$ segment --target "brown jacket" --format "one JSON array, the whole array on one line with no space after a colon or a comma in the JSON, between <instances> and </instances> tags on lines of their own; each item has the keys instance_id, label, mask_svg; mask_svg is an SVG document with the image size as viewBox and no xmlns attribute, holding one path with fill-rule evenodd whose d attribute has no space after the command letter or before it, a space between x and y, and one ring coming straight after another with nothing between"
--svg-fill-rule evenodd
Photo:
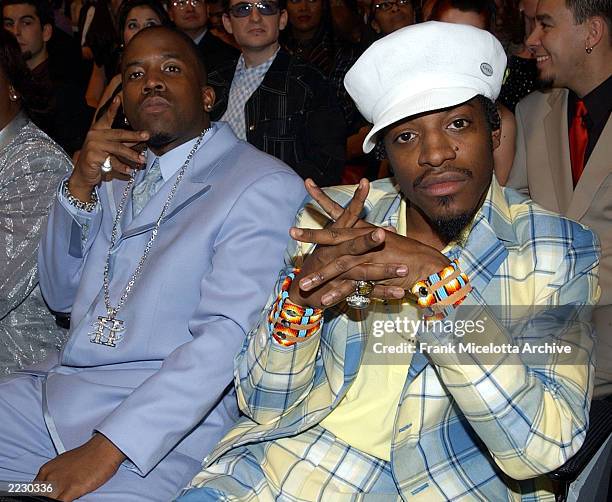
<instances>
[{"instance_id":1,"label":"brown jacket","mask_svg":"<svg viewBox=\"0 0 612 502\"><path fill-rule=\"evenodd\" d=\"M609 119L587 163L577 186L573 189L569 149L567 110L568 91L564 89L555 89L544 92L535 92L529 95L518 104L516 110L517 131L515 160L506 186L528 191L533 200L544 207L588 226L597 233L601 243L600 281L601 291L600 307L595 314L595 323L598 336L596 386L594 396L612 394L612 120Z\"/></svg>"}]
</instances>

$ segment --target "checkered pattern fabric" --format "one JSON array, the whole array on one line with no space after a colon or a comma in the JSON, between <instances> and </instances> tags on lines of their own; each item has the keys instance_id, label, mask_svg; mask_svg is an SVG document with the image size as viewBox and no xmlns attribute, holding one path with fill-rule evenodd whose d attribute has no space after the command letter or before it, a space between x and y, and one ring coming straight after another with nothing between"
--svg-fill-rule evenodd
<instances>
[{"instance_id":1,"label":"checkered pattern fabric","mask_svg":"<svg viewBox=\"0 0 612 502\"><path fill-rule=\"evenodd\" d=\"M277 53L265 62L255 67L247 68L242 53L238 61L231 85L226 113L220 119L229 123L237 137L246 141L245 105L253 93L261 84Z\"/></svg>"},{"instance_id":2,"label":"checkered pattern fabric","mask_svg":"<svg viewBox=\"0 0 612 502\"><path fill-rule=\"evenodd\" d=\"M580 448L586 433L593 380L593 335L589 322L567 322L554 316L559 306L595 305L600 295L598 284L599 245L593 233L579 224L545 210L511 189L501 189L494 179L465 243L452 248L445 254L456 259L474 287L465 302L482 310L488 320L482 336L494 346L509 342L515 332L514 321L496 313L492 306L539 306L543 311L519 334L526 339L540 340L552 337L575 348L573 364L554 354L530 358L517 354L506 354L486 363L477 356L468 365L451 355L414 354L396 411L389 466L397 495L407 500L499 501L554 501L551 484L544 475L565 462ZM333 459L314 458L290 441L318 443L311 434L319 432L321 422L338 405L355 379L367 353L369 333L363 319L342 305L326 310L323 329L305 342L286 348L272 340L264 311L260 325L250 333L237 359L235 376L239 405L247 417L240 420L205 461L206 468L195 477L182 500L233 500L356 500L378 482L381 460L361 454L367 465L356 463L351 446L334 441L338 448ZM401 196L397 187L388 180L373 182L365 210L367 220L376 225L397 225ZM291 267L299 266L313 246L292 242L287 250L285 270L281 271L277 290ZM297 225L308 228L322 227L329 222L311 202L298 213ZM355 187L328 188L327 193L341 204L347 205ZM302 460L321 472L297 477ZM435 335L420 330L415 337L431 344L438 342ZM351 490L347 490L345 471L362 471L350 480ZM293 451L292 460L277 446ZM309 482L317 478L318 488Z\"/></svg>"}]
</instances>

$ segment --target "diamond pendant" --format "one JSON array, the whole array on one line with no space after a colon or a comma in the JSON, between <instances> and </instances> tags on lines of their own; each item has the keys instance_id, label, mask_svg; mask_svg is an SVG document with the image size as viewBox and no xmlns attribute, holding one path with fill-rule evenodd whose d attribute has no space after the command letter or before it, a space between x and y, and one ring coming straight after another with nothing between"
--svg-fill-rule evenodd
<instances>
[{"instance_id":1,"label":"diamond pendant","mask_svg":"<svg viewBox=\"0 0 612 502\"><path fill-rule=\"evenodd\" d=\"M93 323L94 331L90 332L90 342L111 347L115 347L117 342L120 342L123 338L122 332L125 330L124 321L115 318L111 316L98 316L98 320Z\"/></svg>"}]
</instances>

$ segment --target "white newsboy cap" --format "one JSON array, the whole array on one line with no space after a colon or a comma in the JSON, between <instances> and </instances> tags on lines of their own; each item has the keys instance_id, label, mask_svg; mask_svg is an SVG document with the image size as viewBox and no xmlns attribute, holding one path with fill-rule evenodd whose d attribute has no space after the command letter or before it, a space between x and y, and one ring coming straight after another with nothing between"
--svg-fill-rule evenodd
<instances>
[{"instance_id":1,"label":"white newsboy cap","mask_svg":"<svg viewBox=\"0 0 612 502\"><path fill-rule=\"evenodd\" d=\"M375 147L377 133L386 127L407 117L460 104L480 94L494 101L499 94L506 66L506 55L500 42L489 32L467 25L431 21L402 28L372 44L355 63L345 76L344 85L361 113L373 126L363 144L363 150L367 153Z\"/></svg>"}]
</instances>

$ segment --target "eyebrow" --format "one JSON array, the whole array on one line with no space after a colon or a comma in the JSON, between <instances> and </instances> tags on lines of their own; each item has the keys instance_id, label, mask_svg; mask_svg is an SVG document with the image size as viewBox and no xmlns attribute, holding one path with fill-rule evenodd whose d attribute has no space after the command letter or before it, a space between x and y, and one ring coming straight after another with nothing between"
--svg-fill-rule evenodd
<instances>
[{"instance_id":1,"label":"eyebrow","mask_svg":"<svg viewBox=\"0 0 612 502\"><path fill-rule=\"evenodd\" d=\"M552 22L553 20L552 16L551 16L548 14L536 14L535 18L539 21L547 21Z\"/></svg>"},{"instance_id":2,"label":"eyebrow","mask_svg":"<svg viewBox=\"0 0 612 502\"><path fill-rule=\"evenodd\" d=\"M158 20L158 17L154 16L150 16L152 17L145 18L145 21ZM136 21L139 19L135 18L137 17L127 18L126 22L132 21Z\"/></svg>"},{"instance_id":3,"label":"eyebrow","mask_svg":"<svg viewBox=\"0 0 612 502\"><path fill-rule=\"evenodd\" d=\"M14 18L10 16L3 16L4 21L5 20L9 20L15 22L15 21L30 20L34 21L36 18L35 16L31 15L26 15L16 18Z\"/></svg>"},{"instance_id":4,"label":"eyebrow","mask_svg":"<svg viewBox=\"0 0 612 502\"><path fill-rule=\"evenodd\" d=\"M159 58L165 60L172 59L176 59L182 62L184 61L179 53L171 52L173 53L163 53L159 55ZM127 69L128 67L141 65L144 64L144 60L134 60L129 62L128 62L124 65L124 69Z\"/></svg>"}]
</instances>

